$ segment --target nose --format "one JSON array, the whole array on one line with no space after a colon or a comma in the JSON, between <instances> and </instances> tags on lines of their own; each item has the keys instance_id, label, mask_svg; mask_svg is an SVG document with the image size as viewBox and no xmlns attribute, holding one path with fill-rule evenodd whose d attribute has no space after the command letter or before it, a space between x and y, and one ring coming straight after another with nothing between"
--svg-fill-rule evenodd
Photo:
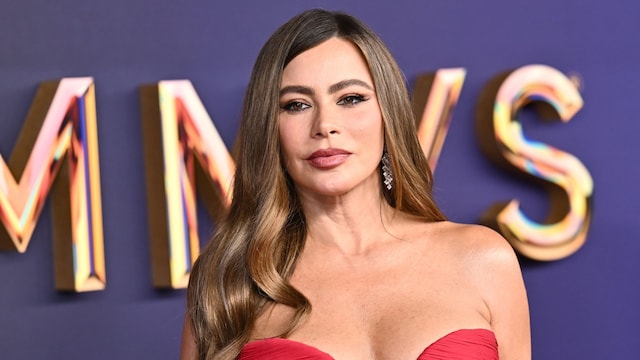
<instances>
[{"instance_id":1,"label":"nose","mask_svg":"<svg viewBox=\"0 0 640 360\"><path fill-rule=\"evenodd\" d=\"M312 125L311 132L312 137L317 138L322 138L327 137L330 135L334 135L339 133L339 129L338 122L339 124L338 114L334 111L329 108L317 106Z\"/></svg>"}]
</instances>

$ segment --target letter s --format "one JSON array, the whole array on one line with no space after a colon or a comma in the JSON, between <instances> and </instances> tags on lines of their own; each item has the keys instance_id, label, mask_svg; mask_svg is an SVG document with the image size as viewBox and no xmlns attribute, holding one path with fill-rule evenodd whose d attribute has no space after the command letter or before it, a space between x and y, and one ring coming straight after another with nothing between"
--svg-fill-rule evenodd
<instances>
[{"instance_id":1,"label":"letter s","mask_svg":"<svg viewBox=\"0 0 640 360\"><path fill-rule=\"evenodd\" d=\"M546 144L528 139L523 135L522 126L516 116L519 110L530 104L542 105L538 109L543 117L568 122L582 107L583 101L574 84L564 75L554 68L542 65L528 65L498 78L488 85L478 105L477 120L477 132L481 147L490 159L543 184L551 195L551 210L544 223L537 223L528 218L520 209L518 200L495 204L482 215L481 223L493 227L503 235L518 252L532 259L549 261L564 258L575 252L584 244L591 220L593 183L590 173L577 157Z\"/></svg>"}]
</instances>

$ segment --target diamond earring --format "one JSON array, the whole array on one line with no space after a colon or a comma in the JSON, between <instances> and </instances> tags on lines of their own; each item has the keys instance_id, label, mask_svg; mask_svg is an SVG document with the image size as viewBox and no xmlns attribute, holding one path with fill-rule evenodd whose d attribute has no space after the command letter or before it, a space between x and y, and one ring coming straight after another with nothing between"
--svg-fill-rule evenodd
<instances>
[{"instance_id":1,"label":"diamond earring","mask_svg":"<svg viewBox=\"0 0 640 360\"><path fill-rule=\"evenodd\" d=\"M387 189L387 190L391 190L393 186L393 174L391 169L389 157L387 152L385 148L381 161L382 165L382 173L384 180L383 179L384 184Z\"/></svg>"}]
</instances>

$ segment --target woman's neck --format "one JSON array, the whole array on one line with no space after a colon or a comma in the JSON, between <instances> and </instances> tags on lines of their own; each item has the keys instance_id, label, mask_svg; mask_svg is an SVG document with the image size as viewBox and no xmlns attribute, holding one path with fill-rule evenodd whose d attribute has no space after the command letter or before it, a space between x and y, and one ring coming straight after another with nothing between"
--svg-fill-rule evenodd
<instances>
[{"instance_id":1,"label":"woman's neck","mask_svg":"<svg viewBox=\"0 0 640 360\"><path fill-rule=\"evenodd\" d=\"M400 214L388 204L381 195L379 196L357 197L351 196L339 197L323 201L303 204L308 231L308 237L307 241L309 246L318 246L340 252L346 255L352 255L365 254L381 243L392 238L392 229L395 217Z\"/></svg>"}]
</instances>

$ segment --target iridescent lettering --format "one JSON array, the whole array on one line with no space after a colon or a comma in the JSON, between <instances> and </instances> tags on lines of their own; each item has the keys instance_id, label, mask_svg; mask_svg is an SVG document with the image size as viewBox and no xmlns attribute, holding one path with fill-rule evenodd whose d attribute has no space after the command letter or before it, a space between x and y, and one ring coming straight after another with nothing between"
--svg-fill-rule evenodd
<instances>
[{"instance_id":1,"label":"iridescent lettering","mask_svg":"<svg viewBox=\"0 0 640 360\"><path fill-rule=\"evenodd\" d=\"M540 112L543 116L567 122L581 109L583 101L574 84L564 75L551 67L540 65L530 65L515 70L499 81L495 82L487 88L486 94L495 94L495 102L489 96L479 104L477 125L480 142L487 155L497 162L543 183L549 191L551 198L551 210L545 222L540 224L532 220L521 211L518 200L512 200L508 203L495 205L482 216L482 222L496 228L507 238L517 251L528 257L539 260L556 260L568 256L576 251L583 245L591 221L593 182L589 172L579 159L570 154L543 143L528 139L524 136L521 123L517 119L518 111L530 103L545 105L539 109L554 111Z\"/></svg>"},{"instance_id":2,"label":"iridescent lettering","mask_svg":"<svg viewBox=\"0 0 640 360\"><path fill-rule=\"evenodd\" d=\"M142 101L149 218L150 226L153 284L157 287L170 288L183 288L187 286L192 264L199 254L200 242L197 228L196 183L199 191L214 218L230 203L231 185L235 164L190 81L160 81L157 85L142 87Z\"/></svg>"},{"instance_id":3,"label":"iridescent lettering","mask_svg":"<svg viewBox=\"0 0 640 360\"><path fill-rule=\"evenodd\" d=\"M32 234L48 194L52 191L54 226L54 246L56 286L59 290L76 291L88 291L104 289L106 283L104 257L100 182L94 86L93 78L65 78L57 82L43 83L39 88L8 165L0 156L0 218L5 230L0 238L0 248L7 250L26 251ZM54 181L56 176L65 181Z\"/></svg>"},{"instance_id":4,"label":"iridescent lettering","mask_svg":"<svg viewBox=\"0 0 640 360\"><path fill-rule=\"evenodd\" d=\"M431 171L435 171L436 166L450 125L453 109L457 103L465 78L466 70L462 68L439 69L435 74L430 74L419 76L414 87L414 112L419 115L422 110L422 115L418 117L419 121L418 130L418 136L424 153L427 158Z\"/></svg>"}]
</instances>

